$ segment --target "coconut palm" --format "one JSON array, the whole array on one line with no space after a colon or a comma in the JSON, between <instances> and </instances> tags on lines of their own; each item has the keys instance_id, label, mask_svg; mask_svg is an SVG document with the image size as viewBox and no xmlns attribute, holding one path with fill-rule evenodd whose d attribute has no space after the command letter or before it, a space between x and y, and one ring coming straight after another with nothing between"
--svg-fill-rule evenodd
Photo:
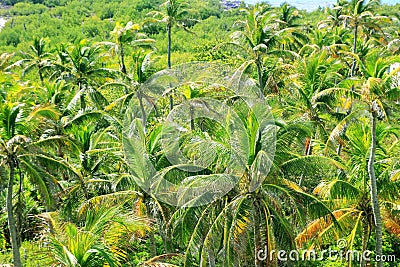
<instances>
[{"instance_id":1,"label":"coconut palm","mask_svg":"<svg viewBox=\"0 0 400 267\"><path fill-rule=\"evenodd\" d=\"M280 6L279 15L279 19L278 21L281 26L280 28L283 28L296 26L295 21L295 20L299 18L299 14L295 7L291 6L286 2Z\"/></svg>"},{"instance_id":2,"label":"coconut palm","mask_svg":"<svg viewBox=\"0 0 400 267\"><path fill-rule=\"evenodd\" d=\"M163 23L166 25L167 35L168 40L167 57L167 65L169 69L172 67L171 60L172 34L172 30L174 26L178 26L184 28L182 29L187 30L187 23L192 20L187 17L188 12L186 8L186 3L180 0L168 0L162 4L161 8L165 9L164 12L157 11L153 11L147 14L153 17L156 22ZM173 107L173 98L170 94L170 111Z\"/></svg>"},{"instance_id":3,"label":"coconut palm","mask_svg":"<svg viewBox=\"0 0 400 267\"><path fill-rule=\"evenodd\" d=\"M400 90L397 88L392 88L391 76L385 75L387 70L393 62L393 61L387 59L385 60L381 59L382 54L378 52L372 52L363 68L364 75L367 79L366 83L363 87L362 96L363 100L368 104L371 117L371 148L368 164L368 173L370 178L371 196L371 200L373 209L376 235L376 254L382 256L382 223L379 204L377 184L374 165L375 163L377 140L376 132L378 119L383 119L385 116L385 112L384 101L391 99L398 99ZM378 265L379 267L383 266L383 262L379 260Z\"/></svg>"},{"instance_id":4,"label":"coconut palm","mask_svg":"<svg viewBox=\"0 0 400 267\"><path fill-rule=\"evenodd\" d=\"M233 45L244 53L246 57L244 62L240 68L245 73L253 63L257 69L257 74L258 84L261 92L264 92L266 79L264 67L264 58L269 55L296 54L288 51L281 51L278 46L290 39L289 32L294 30L290 28L286 28L279 30L277 25L274 20L275 16L271 11L271 6L264 4L258 4L250 9L245 10L247 16L245 21L239 21L235 23L242 28L241 30L234 32L231 37L233 41L227 44L229 45Z\"/></svg>"},{"instance_id":5,"label":"coconut palm","mask_svg":"<svg viewBox=\"0 0 400 267\"><path fill-rule=\"evenodd\" d=\"M114 42L101 42L101 44L112 47L110 49L111 54L118 54L119 58L120 66L120 71L125 74L127 74L127 69L125 63L126 50L125 46L130 45L134 47L146 47L151 48L156 40L148 38L145 34L138 32L141 28L139 24L134 24L130 21L124 26L117 22L117 23L114 29L111 33L111 35L114 39Z\"/></svg>"},{"instance_id":6,"label":"coconut palm","mask_svg":"<svg viewBox=\"0 0 400 267\"><path fill-rule=\"evenodd\" d=\"M6 68L10 66L9 65L10 61L14 55L15 54L6 53L2 53L0 56L0 71L2 71L6 69Z\"/></svg>"},{"instance_id":7,"label":"coconut palm","mask_svg":"<svg viewBox=\"0 0 400 267\"><path fill-rule=\"evenodd\" d=\"M12 64L7 68L14 68L12 67L22 66L23 68L22 72L22 76L24 76L36 68L42 86L44 82L44 77L43 77L45 69L49 66L50 62L51 53L46 51L46 41L42 38L35 38L33 43L30 47L31 52L29 53L25 52L21 52L22 59Z\"/></svg>"},{"instance_id":8,"label":"coconut palm","mask_svg":"<svg viewBox=\"0 0 400 267\"><path fill-rule=\"evenodd\" d=\"M360 90L357 93L361 99L362 106L356 109L340 123L336 127L331 134L330 140L334 140L338 136L340 131L343 133L343 129L346 129L352 119L364 116L370 119L371 125L370 129L371 133L370 152L368 162L368 173L370 180L370 194L374 217L376 246L376 251L377 255L382 255L382 221L378 197L377 178L376 180L375 166L376 150L378 141L376 133L377 129L378 121L387 118L387 110L390 104L389 100L396 100L399 96L399 89L393 85L392 79L393 75L397 73L397 69L388 74L389 66L399 60L397 58L384 55L380 50L375 49L369 52L361 66L361 72L365 78ZM378 266L383 266L383 262L378 262Z\"/></svg>"},{"instance_id":9,"label":"coconut palm","mask_svg":"<svg viewBox=\"0 0 400 267\"><path fill-rule=\"evenodd\" d=\"M343 79L341 72L343 66L340 61L329 56L328 49L325 48L295 61L290 69L297 70L291 77L288 83L288 93L293 95L293 97L288 97L284 100L290 108L285 109L285 116L287 123L293 125L302 124L303 128L307 128L308 136L303 140L302 153L307 156L313 154L313 146L318 144L319 141L326 142L329 130L327 129L330 125L329 121L343 118L343 114L334 109L337 102L335 94L337 89L342 86L337 82ZM301 187L304 179L300 176L299 184Z\"/></svg>"},{"instance_id":10,"label":"coconut palm","mask_svg":"<svg viewBox=\"0 0 400 267\"><path fill-rule=\"evenodd\" d=\"M167 55L168 59L168 68L171 68L171 50L172 40L171 36L172 30L175 25L186 28L186 23L188 20L187 15L188 11L186 9L186 3L178 0L168 0L162 4L161 8L165 9L165 12L155 11L148 13L148 15L153 17L157 22L164 23L166 27L168 39L168 51Z\"/></svg>"},{"instance_id":11,"label":"coconut palm","mask_svg":"<svg viewBox=\"0 0 400 267\"><path fill-rule=\"evenodd\" d=\"M346 175L341 174L331 180L327 180L322 182L314 189L314 193L320 196L328 202L333 211L333 213L342 228L337 228L330 222L323 219L316 220L307 225L306 229L295 238L299 247L312 244L316 246L322 246L326 244L331 244L331 241L338 238L347 238L348 242L348 249L353 249L356 245L357 236L361 236L362 246L361 251L365 251L369 242L371 234L374 228L374 214L372 209L369 189L368 184L368 160L370 152L370 147L371 139L369 131L368 121L366 120L359 124L351 125L348 131L348 135L347 145L343 152L348 154L345 170ZM397 145L398 141L396 129L386 125L381 125L377 127L377 134L379 142L377 154L376 168L379 170L376 176L380 179L379 195L381 198L380 206L383 212L383 219L387 230L395 233L399 230L394 223L392 213L399 197L395 192L399 190L400 184L394 179L390 179L394 169L398 166L393 159L397 157L398 150ZM388 144L385 140L394 140L395 144ZM361 261L361 266L365 266L365 261ZM348 266L351 266L352 262L348 261Z\"/></svg>"},{"instance_id":12,"label":"coconut palm","mask_svg":"<svg viewBox=\"0 0 400 267\"><path fill-rule=\"evenodd\" d=\"M65 126L70 134L70 137L64 141L70 148L68 161L60 158L59 160L63 165L60 171L65 171L68 175L66 189L69 199L73 200L66 203L67 212L71 205L78 204L73 202L74 197L78 199L82 196L87 200L98 194L103 194L111 192L111 183L116 171L115 169L120 163L120 159L117 153L120 149L118 142L117 137L112 134L112 126L107 126L107 121L105 121L106 126L104 127L99 123L89 122L97 118L95 114L82 117L77 116L69 121ZM102 117L100 113L97 117Z\"/></svg>"},{"instance_id":13,"label":"coconut palm","mask_svg":"<svg viewBox=\"0 0 400 267\"><path fill-rule=\"evenodd\" d=\"M339 17L344 20L345 25L347 25L353 29L353 37L352 48L353 58L351 68L349 74L350 77L354 77L356 75L357 61L356 54L357 56L357 49L358 39L359 35L369 29L379 33L381 30L379 23L390 20L384 16L375 16L373 13L374 6L378 5L380 1L370 0L353 0L347 5L348 10L348 14L344 14ZM341 153L341 145L339 144L337 151L339 156ZM347 112L349 114L353 106L352 103ZM351 89L354 90L354 87Z\"/></svg>"},{"instance_id":14,"label":"coconut palm","mask_svg":"<svg viewBox=\"0 0 400 267\"><path fill-rule=\"evenodd\" d=\"M127 256L124 240L128 236L132 237L136 234L143 232L148 228L146 219L138 217L137 215L125 212L119 207L105 207L103 206L90 209L81 215L82 227L69 222L63 222L58 213L46 213L40 215L44 222L47 231L43 234L47 243L48 254L52 261L60 266L68 267L79 266L102 266L106 264L111 267L115 267L120 266Z\"/></svg>"},{"instance_id":15,"label":"coconut palm","mask_svg":"<svg viewBox=\"0 0 400 267\"><path fill-rule=\"evenodd\" d=\"M327 19L323 20L318 23L318 28L323 28L327 26L332 27L330 28L334 29L342 25L343 25L343 20L341 16L343 13L348 3L344 0L337 0L333 7L329 9L328 10L329 15L328 15Z\"/></svg>"},{"instance_id":16,"label":"coconut palm","mask_svg":"<svg viewBox=\"0 0 400 267\"><path fill-rule=\"evenodd\" d=\"M76 88L76 92L74 97L69 104L71 109L79 102L82 110L87 108L86 99L87 95L91 99L95 107L101 109L109 102L98 90L99 84L107 78L112 78L118 76L118 71L103 67L105 57L104 53L101 53L101 46L87 46L85 40L82 40L78 45L68 48L61 46L58 52L57 60L52 60L53 69L53 73L50 78L56 80L65 80L66 82L74 84Z\"/></svg>"},{"instance_id":17,"label":"coconut palm","mask_svg":"<svg viewBox=\"0 0 400 267\"><path fill-rule=\"evenodd\" d=\"M176 211L169 224L173 226L173 234L184 244L183 248L186 252L185 266L191 266L196 263L202 266L260 266L271 264L276 260L271 261L269 256L271 251L278 248L290 250L294 248L294 217L304 219L302 209L307 210L310 217L317 214L329 216L329 210L313 196L306 193L294 183L281 177L278 165L268 174L272 164L268 149L268 136L273 130L274 126L270 124L261 122L254 122L250 111L247 117L243 117L250 143L250 153L246 169L235 188L223 198L209 204L205 207L181 208ZM293 205L280 206L280 203L293 203Z\"/></svg>"},{"instance_id":18,"label":"coconut palm","mask_svg":"<svg viewBox=\"0 0 400 267\"><path fill-rule=\"evenodd\" d=\"M333 7L328 9L328 14L329 14L327 18L318 22L318 30L328 29L327 33L333 33L334 31L334 35L328 34L324 38L331 38L335 39L328 45L337 44L346 44L348 39L349 30L344 22L342 15L345 14L348 3L344 0L338 0L333 6Z\"/></svg>"},{"instance_id":19,"label":"coconut palm","mask_svg":"<svg viewBox=\"0 0 400 267\"><path fill-rule=\"evenodd\" d=\"M267 176L273 161L270 156L272 148L268 145L275 129L274 122L269 116L264 102L255 102L251 108L239 97L220 88L223 100L230 96L226 101L235 110L241 125L245 125L244 131L235 130L235 139L239 134L241 143L235 146L234 153L247 156L243 159L244 171L236 176L222 173L232 152L228 148L231 137L227 131L207 118L195 120L196 127L192 127L193 121L185 120L179 129L185 128L175 144L165 141L171 130L168 126L160 125L144 128L139 118L135 118L134 112L127 113L128 118L126 131L123 142L128 164L137 184L162 201L178 204L178 208L167 206L164 213L163 220L166 235L171 238L168 241L177 246L179 251L185 251L186 267L194 264L214 266L221 264L225 266L261 266L262 262L257 256L259 251L266 246L271 250L276 247L289 248L294 246L290 216L306 214L295 210L308 209L310 215L315 212L329 216L329 210L314 197L304 192L292 182L279 176L279 167L275 169L276 175ZM189 102L193 103L193 114L201 110L211 110L215 108L211 103L193 98ZM236 179L238 184L226 195L214 199L212 188L223 185L223 189L231 187ZM174 163L174 159L168 154L177 150L181 151L193 164L184 164ZM163 72L149 80L149 84L162 91L160 84L151 80L167 83L174 79L169 80L162 76ZM285 200L293 204L299 199L304 206L294 205L287 209L279 205ZM181 90L187 98L195 96L196 91L185 87L186 83ZM193 73L196 78L207 77L196 64ZM165 188L165 180L181 184L179 192L172 184ZM212 163L207 168L197 171L204 161ZM260 95L250 90L245 91L257 99ZM190 74L190 66L182 66L182 70ZM234 114L228 113L230 120L234 120ZM181 78L182 73L177 71L177 78ZM215 114L226 114L217 109ZM201 87L196 79L193 84ZM190 198L194 192L197 198ZM204 203L206 207L196 207ZM248 151L244 142L249 144ZM189 119L191 114L185 114Z\"/></svg>"},{"instance_id":20,"label":"coconut palm","mask_svg":"<svg viewBox=\"0 0 400 267\"><path fill-rule=\"evenodd\" d=\"M361 27L361 31L365 28L374 28L379 31L378 21L383 19L386 17L380 17L374 16L372 12L374 7L378 4L378 1L372 0L364 1L366 0L352 0L348 6L348 14L344 14L338 17L346 21L344 23L353 29L353 41L352 50L353 54L357 54L357 43ZM356 65L357 61L354 58L353 61L350 73L350 78L355 76Z\"/></svg>"},{"instance_id":21,"label":"coconut palm","mask_svg":"<svg viewBox=\"0 0 400 267\"><path fill-rule=\"evenodd\" d=\"M138 50L132 54L133 66L132 72L124 76L119 80L102 85L99 89L108 88L112 88L121 87L124 89L125 95L115 100L106 107L106 110L117 110L120 115L123 115L126 111L133 98L136 97L138 101L138 104L144 125L147 119L145 109L145 101L154 107L154 104L152 98L144 93L141 87L145 82L149 75L149 69L153 61L152 56L154 51L148 52L149 51Z\"/></svg>"},{"instance_id":22,"label":"coconut palm","mask_svg":"<svg viewBox=\"0 0 400 267\"><path fill-rule=\"evenodd\" d=\"M39 160L44 153L40 151L32 140L24 134L31 132L38 126L42 117L54 118L58 116L57 112L51 107L37 107L31 110L24 109L22 104L12 103L8 101L0 105L1 110L0 121L2 127L0 133L0 159L1 166L8 170L7 202L6 200L8 223L12 245L14 266L22 267L19 249L20 245L20 240L18 235L13 207L13 187L17 176L22 184L23 175L20 174L24 171L34 184L37 185L46 202L44 203L48 208L52 208L52 193L50 188L50 184L58 183L56 179L43 166ZM29 116L24 113L30 111Z\"/></svg>"},{"instance_id":23,"label":"coconut palm","mask_svg":"<svg viewBox=\"0 0 400 267\"><path fill-rule=\"evenodd\" d=\"M289 32L290 38L290 42L286 42L281 45L283 51L285 49L285 45L287 50L296 51L300 48L306 43L308 39L307 35L302 32L306 27L295 22L301 17L297 9L286 2L280 5L277 15L279 17L275 20L278 25L278 30L282 30L286 28L290 28L293 30Z\"/></svg>"}]
</instances>

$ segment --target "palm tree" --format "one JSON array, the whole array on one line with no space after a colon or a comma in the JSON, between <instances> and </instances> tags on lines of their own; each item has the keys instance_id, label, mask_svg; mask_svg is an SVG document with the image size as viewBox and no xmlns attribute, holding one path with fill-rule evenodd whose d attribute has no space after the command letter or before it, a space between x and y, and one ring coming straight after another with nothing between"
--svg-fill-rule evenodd
<instances>
[{"instance_id":1,"label":"palm tree","mask_svg":"<svg viewBox=\"0 0 400 267\"><path fill-rule=\"evenodd\" d=\"M176 25L182 27L186 30L186 25L185 22L189 21L186 17L187 13L186 7L186 3L179 0L168 0L160 6L166 10L163 12L157 11L153 11L147 14L152 16L158 22L163 23L166 25L168 40L168 55L167 53L168 68L171 68L171 49L172 41L171 34L172 28Z\"/></svg>"},{"instance_id":2,"label":"palm tree","mask_svg":"<svg viewBox=\"0 0 400 267\"><path fill-rule=\"evenodd\" d=\"M334 38L333 43L336 44L347 44L348 30L344 21L342 15L345 14L348 3L344 0L337 0L333 7L328 9L328 14L329 14L327 18L318 22L318 30L320 30L328 28L327 34L334 32L334 35L328 34L327 38ZM329 45L332 45L332 40L331 42Z\"/></svg>"},{"instance_id":3,"label":"palm tree","mask_svg":"<svg viewBox=\"0 0 400 267\"><path fill-rule=\"evenodd\" d=\"M390 105L387 101L399 99L399 89L393 86L392 79L397 70L388 73L391 64L399 60L398 58L389 56L379 50L374 49L367 54L364 62L360 62L360 69L365 79L360 91L355 94L361 98L363 106L359 107L351 113L340 123L336 127L332 132L330 140L334 140L340 132L347 128L350 122L355 118L368 116L371 122L370 127L371 133L370 152L368 162L368 173L370 180L370 195L374 218L376 246L376 255L382 255L382 222L379 204L377 182L375 168L376 151L378 142L376 133L378 121L387 118L387 110ZM383 266L383 262L378 262L378 266Z\"/></svg>"},{"instance_id":4,"label":"palm tree","mask_svg":"<svg viewBox=\"0 0 400 267\"><path fill-rule=\"evenodd\" d=\"M285 28L281 30L277 29L277 26L274 20L274 16L271 12L271 7L264 4L259 4L248 10L246 8L246 14L247 16L245 21L239 21L235 24L242 26L241 30L237 31L232 34L232 42L224 45L232 44L244 52L248 59L244 62L240 68L245 73L252 64L256 64L258 83L261 92L264 92L266 79L264 72L264 58L268 55L296 54L288 51L281 51L278 46L291 38L287 33L294 30L289 28Z\"/></svg>"},{"instance_id":5,"label":"palm tree","mask_svg":"<svg viewBox=\"0 0 400 267\"><path fill-rule=\"evenodd\" d=\"M284 28L289 27L296 26L295 24L295 20L299 18L299 14L295 7L291 6L286 2L280 6L279 13L279 19L278 21L281 26L280 28Z\"/></svg>"},{"instance_id":6,"label":"palm tree","mask_svg":"<svg viewBox=\"0 0 400 267\"><path fill-rule=\"evenodd\" d=\"M127 258L127 253L124 241L127 236L131 236L138 235L148 229L147 220L134 214L125 213L121 207L101 207L93 207L93 208L80 215L82 222L81 227L70 222L64 222L60 219L60 215L56 213L46 213L40 215L48 231L44 236L47 243L49 258L56 264L67 267L82 266L102 266L106 264L111 267L121 266L121 263Z\"/></svg>"},{"instance_id":7,"label":"palm tree","mask_svg":"<svg viewBox=\"0 0 400 267\"><path fill-rule=\"evenodd\" d=\"M117 23L114 29L111 33L111 35L114 39L114 43L107 42L103 42L99 43L107 46L111 46L110 50L111 54L119 54L120 70L123 74L127 74L127 69L125 63L125 56L126 52L125 45L131 45L135 47L147 47L151 48L155 41L156 40L148 38L145 34L138 32L141 28L139 24L134 24L131 20L124 26L117 22Z\"/></svg>"},{"instance_id":8,"label":"palm tree","mask_svg":"<svg viewBox=\"0 0 400 267\"><path fill-rule=\"evenodd\" d=\"M341 16L343 13L348 3L344 0L337 0L333 7L328 9L328 15L327 19L323 20L318 23L318 28L324 28L327 26L331 27L333 29L337 28L343 24L343 20Z\"/></svg>"},{"instance_id":9,"label":"palm tree","mask_svg":"<svg viewBox=\"0 0 400 267\"><path fill-rule=\"evenodd\" d=\"M297 71L292 75L287 87L287 93L294 97L285 97L287 108L285 114L286 123L294 125L297 124L302 124L303 128L307 128L307 135L303 141L303 154L306 156L313 154L313 146L321 141L325 143L328 137L327 130L329 126L329 121L333 119L339 119L344 116L336 111L333 106L337 102L335 98L335 91L341 85L336 82L344 78L340 73L344 66L338 60L329 56L328 49L324 48L294 61L292 68ZM303 186L303 177L300 177L299 186Z\"/></svg>"},{"instance_id":10,"label":"palm tree","mask_svg":"<svg viewBox=\"0 0 400 267\"><path fill-rule=\"evenodd\" d=\"M167 235L175 238L167 240L178 247L179 251L186 251L185 265L190 267L194 260L201 265L216 266L220 263L224 266L238 265L243 266L261 266L262 262L256 255L266 245L270 249L277 247L293 247L293 232L287 214L306 214L295 210L309 209L310 213L319 212L329 216L329 210L314 197L303 192L301 188L276 174L268 176L272 163L270 142L275 130L274 122L267 110L265 102L258 100L260 90L253 84L254 88L242 91L255 99L251 107L237 95L223 88L219 88L221 95L212 96L223 100L237 112L230 112L219 110L223 104L219 102L218 107L200 99L190 99L194 116L200 110L207 110L219 116L229 116L229 121L236 120L239 125L245 125L244 129L236 129L232 135L220 125L216 125L212 120L204 118L195 120L196 127L192 127L193 121L184 120L184 124L179 127L183 133L173 142L164 139L178 134L171 134L171 128L167 125L150 125L146 129L134 112L128 112L123 142L128 164L137 184L152 196L177 207L167 206L163 215L163 226ZM165 92L160 82L167 86L171 81L182 86L179 82L186 82L181 90L187 97L195 96L196 91L184 86L193 83L203 90L208 87L199 81L192 78L208 78L208 69L215 75L219 70L194 64L194 66L182 66L182 71L189 75L182 78L181 71L171 73L179 73L178 77L165 77L165 71L155 75L147 83L149 91L157 90ZM228 175L223 173L232 152L227 147L231 146L231 138L239 138L239 144L234 146L234 153L243 159L238 165L242 165L244 171ZM294 204L299 199L304 206L286 210L279 205L285 200ZM168 153L181 151L191 164L184 164ZM210 189L216 186L223 191L233 187L232 191L223 196L216 197ZM199 169L202 164L211 162L210 166ZM194 118L189 114L184 114L189 118ZM217 188L215 194L221 195ZM178 189L175 183L181 183ZM234 168L241 168L235 164ZM279 172L279 167L274 171Z\"/></svg>"},{"instance_id":11,"label":"palm tree","mask_svg":"<svg viewBox=\"0 0 400 267\"><path fill-rule=\"evenodd\" d=\"M7 68L12 68L18 66L23 66L22 76L24 76L34 69L37 69L41 84L43 85L44 81L43 73L45 68L49 66L50 62L51 53L46 52L46 41L42 38L35 38L33 43L30 47L31 53L21 52L23 59L19 60Z\"/></svg>"},{"instance_id":12,"label":"palm tree","mask_svg":"<svg viewBox=\"0 0 400 267\"><path fill-rule=\"evenodd\" d=\"M61 46L58 52L58 56L57 60L52 62L53 67L53 71L51 78L55 80L64 80L75 85L76 89L76 93L70 103L70 108L74 107L79 101L82 110L86 109L86 96L89 96L93 103L98 109L102 109L109 101L97 89L102 82L107 78L113 78L118 75L118 71L103 67L105 56L101 51L99 46L87 46L85 40L82 40L79 44L71 48L68 48Z\"/></svg>"},{"instance_id":13,"label":"palm tree","mask_svg":"<svg viewBox=\"0 0 400 267\"><path fill-rule=\"evenodd\" d=\"M331 243L332 239L337 237L341 238L348 237L348 248L351 249L356 245L357 236L361 235L362 247L361 251L365 251L369 242L372 231L374 227L374 215L371 204L370 191L368 184L368 160L370 153L370 147L371 139L368 124L368 120L349 126L347 145L344 151L348 156L348 160L342 164L345 165L345 171L330 181L327 180L322 182L314 189L314 193L322 197L322 199L327 201L341 227L337 228L330 222L323 219L318 219L308 224L304 231L298 235L296 239L299 247L312 243L319 246ZM398 202L399 196L392 193L399 190L399 183L394 180L390 180L391 174L397 166L392 159L397 157L398 152L395 144L388 144L385 140L396 140L396 129L386 125L381 125L377 127L377 134L379 142L376 165L379 170L377 174L380 181L379 195L381 199L380 207L383 211L383 217L385 224L387 230L395 232L399 229L392 223L393 219L390 210ZM365 266L365 261L362 261L360 266ZM348 261L348 266L351 266L352 262Z\"/></svg>"},{"instance_id":14,"label":"palm tree","mask_svg":"<svg viewBox=\"0 0 400 267\"><path fill-rule=\"evenodd\" d=\"M22 181L21 169L28 174L26 175L31 179L33 183L37 185L45 200L48 208L52 207L52 195L49 188L49 184L53 183L57 183L55 178L45 170L38 160L43 153L39 151L35 148L36 144L31 142L30 138L21 134L31 132L35 124L39 123L38 119L45 117L53 118L58 116L56 111L50 107L37 107L31 111L28 117L24 117L23 113L26 112L21 105L7 102L1 104L1 111L0 121L2 128L0 132L0 163L8 169L9 176L7 190L7 202L6 200L8 223L12 245L14 266L18 267L22 267L19 249L20 245L20 241L15 222L13 207L13 186L17 177ZM18 174L15 172L19 170Z\"/></svg>"},{"instance_id":15,"label":"palm tree","mask_svg":"<svg viewBox=\"0 0 400 267\"><path fill-rule=\"evenodd\" d=\"M112 137L112 126L107 126L107 119L103 122L106 126L101 123L94 123L94 118L106 118L105 114L98 112L91 114L87 114L84 116L76 116L70 119L64 127L68 129L69 138L64 140L64 144L70 148L68 152L69 156L68 160L56 157L60 164L60 170L66 173L68 178L67 182L66 191L67 195L72 202L66 201L66 211L70 213L71 205L73 207L78 203L74 203L74 199L79 199L82 195L87 200L99 194L111 193L111 178L115 176L117 166L121 164L121 159L117 153L120 149L118 140Z\"/></svg>"},{"instance_id":16,"label":"palm tree","mask_svg":"<svg viewBox=\"0 0 400 267\"><path fill-rule=\"evenodd\" d=\"M378 16L374 16L372 12L374 7L380 2L373 0L367 0L369 1L361 0L352 0L348 6L349 10L349 14L347 15L344 14L339 17L344 20L346 25L347 25L353 29L353 39L352 50L353 54L357 54L357 42L359 34L360 29L367 28L373 28L379 31L378 20L382 21L385 17ZM354 77L355 75L357 59L353 59L350 73L350 77Z\"/></svg>"},{"instance_id":17,"label":"palm tree","mask_svg":"<svg viewBox=\"0 0 400 267\"><path fill-rule=\"evenodd\" d=\"M186 23L191 20L186 17L188 12L185 8L186 8L186 3L179 0L168 0L160 6L166 10L163 12L157 11L153 11L147 14L153 16L156 22L163 23L166 25L167 35L168 40L167 57L167 62L169 70L172 66L171 61L171 53L172 39L171 35L173 27L176 25L183 28L185 30L187 30ZM173 108L173 98L170 94L170 110L174 109Z\"/></svg>"},{"instance_id":18,"label":"palm tree","mask_svg":"<svg viewBox=\"0 0 400 267\"><path fill-rule=\"evenodd\" d=\"M2 148L1 153L2 161L2 165L7 164L9 168L9 176L7 190L7 198L6 202L8 222L11 240L13 252L13 260L14 266L18 267L22 267L21 259L19 250L18 237L15 220L13 212L12 195L13 197L13 186L15 178L15 170L16 166L15 165L16 162L15 157L12 152L15 148L13 144L18 142L16 141L22 141L15 138L6 143L1 139L0 140ZM11 148L10 152L7 147ZM8 161L4 162L5 158Z\"/></svg>"},{"instance_id":19,"label":"palm tree","mask_svg":"<svg viewBox=\"0 0 400 267\"><path fill-rule=\"evenodd\" d=\"M123 26L118 23L117 23L115 28L114 29L111 33L111 34L115 39L115 44L113 48L113 50L115 54L119 54L120 65L120 69L122 73L126 74L127 72L125 64L125 53L124 44L132 42L133 38L133 32L139 30L140 28L141 27L137 24L133 24L132 21L131 21L126 24L126 26Z\"/></svg>"},{"instance_id":20,"label":"palm tree","mask_svg":"<svg viewBox=\"0 0 400 267\"><path fill-rule=\"evenodd\" d=\"M145 107L146 105L145 101L155 108L153 99L149 96L144 93L142 86L146 81L149 75L149 69L153 61L152 56L155 51L151 51L137 50L132 55L133 64L132 73L125 74L120 81L116 81L102 85L99 89L100 90L104 88L122 87L125 91L125 95L115 100L106 107L107 111L113 110L117 110L120 115L124 114L129 106L134 104L130 103L135 96L138 101L137 105L140 109L140 113L142 114L142 119L144 126L147 120Z\"/></svg>"},{"instance_id":21,"label":"palm tree","mask_svg":"<svg viewBox=\"0 0 400 267\"><path fill-rule=\"evenodd\" d=\"M284 2L280 7L277 14L279 17L275 20L278 25L278 30L282 30L286 28L290 28L293 30L289 33L290 37L290 42L281 44L282 50L285 50L286 45L287 50L296 51L295 48L302 47L309 38L301 31L306 28L300 24L296 24L296 19L297 21L301 17L297 9L286 2Z\"/></svg>"},{"instance_id":22,"label":"palm tree","mask_svg":"<svg viewBox=\"0 0 400 267\"><path fill-rule=\"evenodd\" d=\"M9 65L9 63L11 59L14 55L15 54L6 53L2 53L0 56L0 71L4 71Z\"/></svg>"},{"instance_id":23,"label":"palm tree","mask_svg":"<svg viewBox=\"0 0 400 267\"><path fill-rule=\"evenodd\" d=\"M371 199L374 216L376 236L376 254L382 256L382 223L378 197L377 183L374 164L376 155L377 137L376 132L378 119L383 119L386 115L384 101L389 100L396 100L400 94L399 88L392 88L392 76L387 74L387 70L393 62L397 61L397 59L386 58L382 58L382 53L373 50L366 60L365 64L362 68L364 76L367 80L362 89L362 98L368 106L371 117L371 142L370 155L368 163L368 172L370 179L371 195ZM379 261L377 266L382 267L383 266L383 262Z\"/></svg>"},{"instance_id":24,"label":"palm tree","mask_svg":"<svg viewBox=\"0 0 400 267\"><path fill-rule=\"evenodd\" d=\"M306 193L294 183L282 177L281 168L272 162L268 149L268 132L273 130L274 126L264 121L255 121L253 115L242 110L243 117L250 144L250 152L246 169L235 188L225 196L203 207L184 207L177 209L168 224L172 226L173 237L178 238L182 249L186 250L185 266L192 266L195 262L201 266L262 266L272 264L267 257L265 264L260 257L260 251L267 249L262 255L269 255L272 250L277 248L290 249L294 248L294 222L291 216L304 219L302 209L308 210L310 217L318 213L329 216L330 212L317 198ZM293 205L286 205L287 209L283 207L279 203L293 203ZM232 102L241 101L231 97ZM211 142L205 140L206 144L210 143L207 147L211 147ZM243 106L235 103L240 110ZM212 132L212 129L205 129L203 124L203 129ZM274 168L269 175L269 169ZM212 128L216 125L210 125Z\"/></svg>"},{"instance_id":25,"label":"palm tree","mask_svg":"<svg viewBox=\"0 0 400 267\"><path fill-rule=\"evenodd\" d=\"M349 14L344 14L339 17L344 20L345 24L350 26L353 30L353 41L352 48L353 58L349 76L352 78L356 75L357 59L356 57L357 53L357 46L359 34L366 29L372 29L379 32L381 28L380 29L379 23L389 19L383 16L374 16L373 13L374 6L378 5L380 1L372 0L352 0L348 6L348 10ZM340 143L337 149L338 155L340 155L342 147ZM351 103L349 110L348 108L347 114L351 114L350 113L353 106ZM354 87L351 88L354 90Z\"/></svg>"}]
</instances>

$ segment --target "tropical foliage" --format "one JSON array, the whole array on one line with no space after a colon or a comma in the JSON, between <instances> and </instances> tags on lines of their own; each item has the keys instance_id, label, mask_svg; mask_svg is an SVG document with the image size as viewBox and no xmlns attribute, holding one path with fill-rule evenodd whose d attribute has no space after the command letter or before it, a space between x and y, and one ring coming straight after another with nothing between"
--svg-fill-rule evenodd
<instances>
[{"instance_id":1,"label":"tropical foliage","mask_svg":"<svg viewBox=\"0 0 400 267\"><path fill-rule=\"evenodd\" d=\"M385 6L376 1L339 0L334 6L309 12L299 10L287 3L275 8L265 3L230 9L219 1L124 1L58 1L3 1L8 7L0 11L9 20L0 33L0 210L0 265L81 267L122 266L400 266L400 60L399 5ZM372 252L368 259L324 258L320 261L284 261L276 252L282 250L304 253L339 250L344 253L368 250ZM376 260L383 256L387 261Z\"/></svg>"}]
</instances>

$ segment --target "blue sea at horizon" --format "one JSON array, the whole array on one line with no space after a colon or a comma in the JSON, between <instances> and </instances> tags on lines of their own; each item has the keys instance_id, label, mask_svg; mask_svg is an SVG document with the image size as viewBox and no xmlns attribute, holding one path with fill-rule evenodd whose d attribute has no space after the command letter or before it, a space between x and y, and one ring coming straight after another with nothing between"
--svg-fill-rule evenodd
<instances>
[{"instance_id":1,"label":"blue sea at horizon","mask_svg":"<svg viewBox=\"0 0 400 267\"><path fill-rule=\"evenodd\" d=\"M262 2L267 2L273 6L278 6L282 4L284 2L288 2L289 4L294 6L298 8L298 9L311 11L316 9L319 7L324 7L333 5L337 1L335 0L324 0L320 1L316 0L270 0L265 1L265 0ZM393 5L396 4L400 4L400 0L381 0L382 5L383 4L389 4ZM262 1L258 0L244 0L245 3L250 4L254 4Z\"/></svg>"}]
</instances>

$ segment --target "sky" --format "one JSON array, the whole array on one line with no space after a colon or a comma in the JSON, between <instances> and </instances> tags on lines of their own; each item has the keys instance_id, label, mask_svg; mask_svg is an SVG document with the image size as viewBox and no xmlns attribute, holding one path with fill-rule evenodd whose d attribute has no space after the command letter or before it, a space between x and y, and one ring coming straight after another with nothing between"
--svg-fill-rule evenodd
<instances>
[{"instance_id":1,"label":"sky","mask_svg":"<svg viewBox=\"0 0 400 267\"><path fill-rule=\"evenodd\" d=\"M285 1L292 5L297 7L299 9L305 9L309 11L312 10L317 9L319 6L324 7L331 4L336 3L336 0L324 0L320 1L316 0L287 0ZM283 0L269 0L265 1L275 6L279 6L281 3L286 2ZM388 4L395 4L399 3L400 5L400 0L381 0L381 3ZM252 4L256 3L261 1L258 0L244 0L244 2L251 4Z\"/></svg>"}]
</instances>

